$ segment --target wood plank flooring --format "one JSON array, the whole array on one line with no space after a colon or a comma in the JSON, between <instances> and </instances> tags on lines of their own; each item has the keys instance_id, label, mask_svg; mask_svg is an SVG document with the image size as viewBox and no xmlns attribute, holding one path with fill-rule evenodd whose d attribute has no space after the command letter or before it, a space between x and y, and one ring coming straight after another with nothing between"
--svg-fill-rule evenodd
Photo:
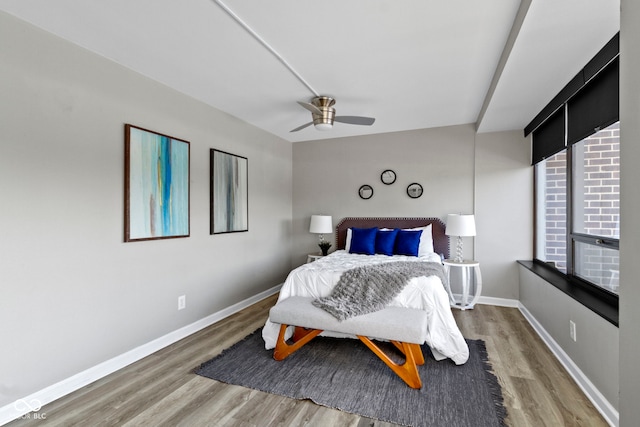
<instances>
[{"instance_id":1,"label":"wood plank flooring","mask_svg":"<svg viewBox=\"0 0 640 427\"><path fill-rule=\"evenodd\" d=\"M299 401L218 382L193 374L195 368L264 324L269 309L275 302L277 296L272 296L115 373L43 407L40 412L46 419L22 419L11 422L9 426L216 426L252 427L277 426L372 426L383 427L395 425L322 407L308 401ZM608 425L547 348L517 309L482 305L477 305L475 309L463 312L453 309L456 320L465 337L485 340L491 363L502 387L508 414L507 423L513 427L568 426L604 426Z\"/></svg>"}]
</instances>

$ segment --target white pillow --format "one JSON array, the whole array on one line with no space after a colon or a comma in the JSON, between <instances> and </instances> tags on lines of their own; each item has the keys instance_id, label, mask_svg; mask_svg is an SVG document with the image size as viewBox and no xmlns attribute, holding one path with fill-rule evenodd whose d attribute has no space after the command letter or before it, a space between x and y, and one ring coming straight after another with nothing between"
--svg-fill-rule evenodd
<instances>
[{"instance_id":1,"label":"white pillow","mask_svg":"<svg viewBox=\"0 0 640 427\"><path fill-rule=\"evenodd\" d=\"M350 250L352 235L352 229L350 228L347 229L346 237L345 248L346 252L349 252Z\"/></svg>"}]
</instances>

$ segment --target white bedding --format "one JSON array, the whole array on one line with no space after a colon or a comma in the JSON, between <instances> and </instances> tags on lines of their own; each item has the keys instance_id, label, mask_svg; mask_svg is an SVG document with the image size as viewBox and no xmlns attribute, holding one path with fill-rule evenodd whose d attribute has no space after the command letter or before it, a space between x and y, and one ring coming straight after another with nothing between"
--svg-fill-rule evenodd
<instances>
[{"instance_id":1,"label":"white bedding","mask_svg":"<svg viewBox=\"0 0 640 427\"><path fill-rule=\"evenodd\" d=\"M448 295L439 278L431 276L412 279L400 294L389 305L422 309L427 312L429 320L426 344L430 347L436 360L449 358L458 365L466 362L469 355L468 347L452 315ZM291 271L280 292L278 302L292 296L305 296L318 298L329 295L343 272L354 267L396 261L425 261L440 262L440 256L434 253L419 257L351 254L343 250L339 250L314 262L305 264ZM267 320L262 332L266 349L274 349L280 325Z\"/></svg>"}]
</instances>

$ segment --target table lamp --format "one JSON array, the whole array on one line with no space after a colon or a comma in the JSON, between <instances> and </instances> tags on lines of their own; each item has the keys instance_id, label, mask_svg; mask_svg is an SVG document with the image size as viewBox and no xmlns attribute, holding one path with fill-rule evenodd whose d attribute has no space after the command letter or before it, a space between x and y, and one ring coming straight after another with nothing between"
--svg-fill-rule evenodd
<instances>
[{"instance_id":1,"label":"table lamp","mask_svg":"<svg viewBox=\"0 0 640 427\"><path fill-rule=\"evenodd\" d=\"M476 234L476 229L474 215L453 214L449 214L447 219L445 235L457 237L456 253L454 261L459 263L463 261L462 255L463 247L462 237L475 236Z\"/></svg>"},{"instance_id":2,"label":"table lamp","mask_svg":"<svg viewBox=\"0 0 640 427\"><path fill-rule=\"evenodd\" d=\"M325 240L323 235L333 232L332 221L332 217L325 215L312 215L311 218L309 232L312 233L319 234L319 246L321 249L323 255L327 255L328 249L330 248L331 244Z\"/></svg>"}]
</instances>

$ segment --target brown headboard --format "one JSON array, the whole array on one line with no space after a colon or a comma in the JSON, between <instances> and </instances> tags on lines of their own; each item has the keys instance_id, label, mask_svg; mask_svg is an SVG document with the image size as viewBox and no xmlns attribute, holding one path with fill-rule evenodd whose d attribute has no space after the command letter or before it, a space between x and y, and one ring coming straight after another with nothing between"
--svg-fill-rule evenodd
<instances>
[{"instance_id":1,"label":"brown headboard","mask_svg":"<svg viewBox=\"0 0 640 427\"><path fill-rule=\"evenodd\" d=\"M347 229L352 227L363 228L377 227L382 228L411 228L420 227L432 224L433 243L435 252L439 254L443 254L445 258L449 258L449 238L445 233L445 225L443 221L438 218L421 218L417 217L411 218L356 217L343 218L336 226L336 241L337 249L344 249L346 242L346 235Z\"/></svg>"}]
</instances>

